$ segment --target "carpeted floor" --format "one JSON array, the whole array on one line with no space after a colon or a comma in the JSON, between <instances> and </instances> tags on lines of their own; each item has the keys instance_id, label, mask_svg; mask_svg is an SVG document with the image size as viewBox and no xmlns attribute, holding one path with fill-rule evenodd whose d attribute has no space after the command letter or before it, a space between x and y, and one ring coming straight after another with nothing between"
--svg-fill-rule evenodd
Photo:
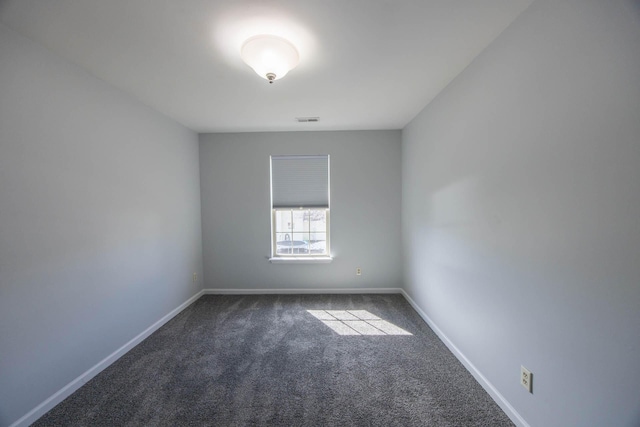
<instances>
[{"instance_id":1,"label":"carpeted floor","mask_svg":"<svg viewBox=\"0 0 640 427\"><path fill-rule=\"evenodd\" d=\"M509 419L400 295L298 295L222 296L207 295L201 298L37 421L34 426L254 426L513 426Z\"/></svg>"}]
</instances>

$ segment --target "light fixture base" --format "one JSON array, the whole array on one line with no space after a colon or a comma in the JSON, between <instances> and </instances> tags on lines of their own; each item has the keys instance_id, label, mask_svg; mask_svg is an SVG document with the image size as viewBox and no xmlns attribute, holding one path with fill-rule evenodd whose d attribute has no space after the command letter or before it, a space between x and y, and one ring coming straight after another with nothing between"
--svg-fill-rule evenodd
<instances>
[{"instance_id":1,"label":"light fixture base","mask_svg":"<svg viewBox=\"0 0 640 427\"><path fill-rule=\"evenodd\" d=\"M274 73L268 73L267 72L266 77L270 84L272 84L276 78L276 74Z\"/></svg>"}]
</instances>

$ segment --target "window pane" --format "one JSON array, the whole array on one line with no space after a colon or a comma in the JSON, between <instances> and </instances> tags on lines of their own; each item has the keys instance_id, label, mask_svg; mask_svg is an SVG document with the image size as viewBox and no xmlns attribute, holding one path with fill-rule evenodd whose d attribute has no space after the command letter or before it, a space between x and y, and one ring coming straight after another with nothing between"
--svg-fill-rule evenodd
<instances>
[{"instance_id":1,"label":"window pane","mask_svg":"<svg viewBox=\"0 0 640 427\"><path fill-rule=\"evenodd\" d=\"M317 231L326 232L326 210L309 210L310 231Z\"/></svg>"},{"instance_id":2,"label":"window pane","mask_svg":"<svg viewBox=\"0 0 640 427\"><path fill-rule=\"evenodd\" d=\"M276 245L276 253L281 254L292 254L293 252L294 244L295 244L293 240L291 240L290 235L286 234L283 239L279 240L277 240Z\"/></svg>"},{"instance_id":3,"label":"window pane","mask_svg":"<svg viewBox=\"0 0 640 427\"><path fill-rule=\"evenodd\" d=\"M292 229L292 222L291 211L276 211L275 230L278 234L279 232L286 233L291 233ZM284 238L280 239L278 236L277 240L284 240Z\"/></svg>"},{"instance_id":4,"label":"window pane","mask_svg":"<svg viewBox=\"0 0 640 427\"><path fill-rule=\"evenodd\" d=\"M292 224L292 232L302 232L308 230L308 225L305 226L305 213L308 211L302 210L292 210L293 223Z\"/></svg>"},{"instance_id":5,"label":"window pane","mask_svg":"<svg viewBox=\"0 0 640 427\"><path fill-rule=\"evenodd\" d=\"M277 232L276 235L276 242L291 241L292 239L291 233L285 232Z\"/></svg>"},{"instance_id":6,"label":"window pane","mask_svg":"<svg viewBox=\"0 0 640 427\"><path fill-rule=\"evenodd\" d=\"M293 240L300 241L308 242L310 240L310 236L309 233L305 232L303 233L293 233Z\"/></svg>"},{"instance_id":7,"label":"window pane","mask_svg":"<svg viewBox=\"0 0 640 427\"><path fill-rule=\"evenodd\" d=\"M326 233L316 232L311 232L309 236L309 240L310 242L321 241L325 241L326 239Z\"/></svg>"},{"instance_id":8,"label":"window pane","mask_svg":"<svg viewBox=\"0 0 640 427\"><path fill-rule=\"evenodd\" d=\"M309 233L293 233L294 238L292 244L292 250L294 254L305 254L309 253Z\"/></svg>"},{"instance_id":9,"label":"window pane","mask_svg":"<svg viewBox=\"0 0 640 427\"><path fill-rule=\"evenodd\" d=\"M310 236L309 245L309 249L310 253L315 254L326 254L326 233L312 232Z\"/></svg>"}]
</instances>

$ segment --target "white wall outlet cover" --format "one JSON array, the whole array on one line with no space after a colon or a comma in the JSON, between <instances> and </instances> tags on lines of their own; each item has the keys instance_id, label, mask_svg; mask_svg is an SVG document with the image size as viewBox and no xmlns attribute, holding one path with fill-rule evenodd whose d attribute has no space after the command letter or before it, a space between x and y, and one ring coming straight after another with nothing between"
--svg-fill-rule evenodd
<instances>
[{"instance_id":1,"label":"white wall outlet cover","mask_svg":"<svg viewBox=\"0 0 640 427\"><path fill-rule=\"evenodd\" d=\"M532 393L532 374L528 369L523 366L521 366L521 370L520 381L522 386L530 393Z\"/></svg>"}]
</instances>

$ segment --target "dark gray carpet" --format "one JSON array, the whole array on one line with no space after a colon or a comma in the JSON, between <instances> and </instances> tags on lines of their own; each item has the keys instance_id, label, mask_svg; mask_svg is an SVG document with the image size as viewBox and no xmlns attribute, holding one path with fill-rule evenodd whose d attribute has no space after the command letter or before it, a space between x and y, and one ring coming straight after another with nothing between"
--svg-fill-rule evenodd
<instances>
[{"instance_id":1,"label":"dark gray carpet","mask_svg":"<svg viewBox=\"0 0 640 427\"><path fill-rule=\"evenodd\" d=\"M400 295L324 295L214 296L204 296L36 422L35 426L181 426L252 426L513 426L509 419ZM306 310L365 310L414 335L339 335Z\"/></svg>"}]
</instances>

